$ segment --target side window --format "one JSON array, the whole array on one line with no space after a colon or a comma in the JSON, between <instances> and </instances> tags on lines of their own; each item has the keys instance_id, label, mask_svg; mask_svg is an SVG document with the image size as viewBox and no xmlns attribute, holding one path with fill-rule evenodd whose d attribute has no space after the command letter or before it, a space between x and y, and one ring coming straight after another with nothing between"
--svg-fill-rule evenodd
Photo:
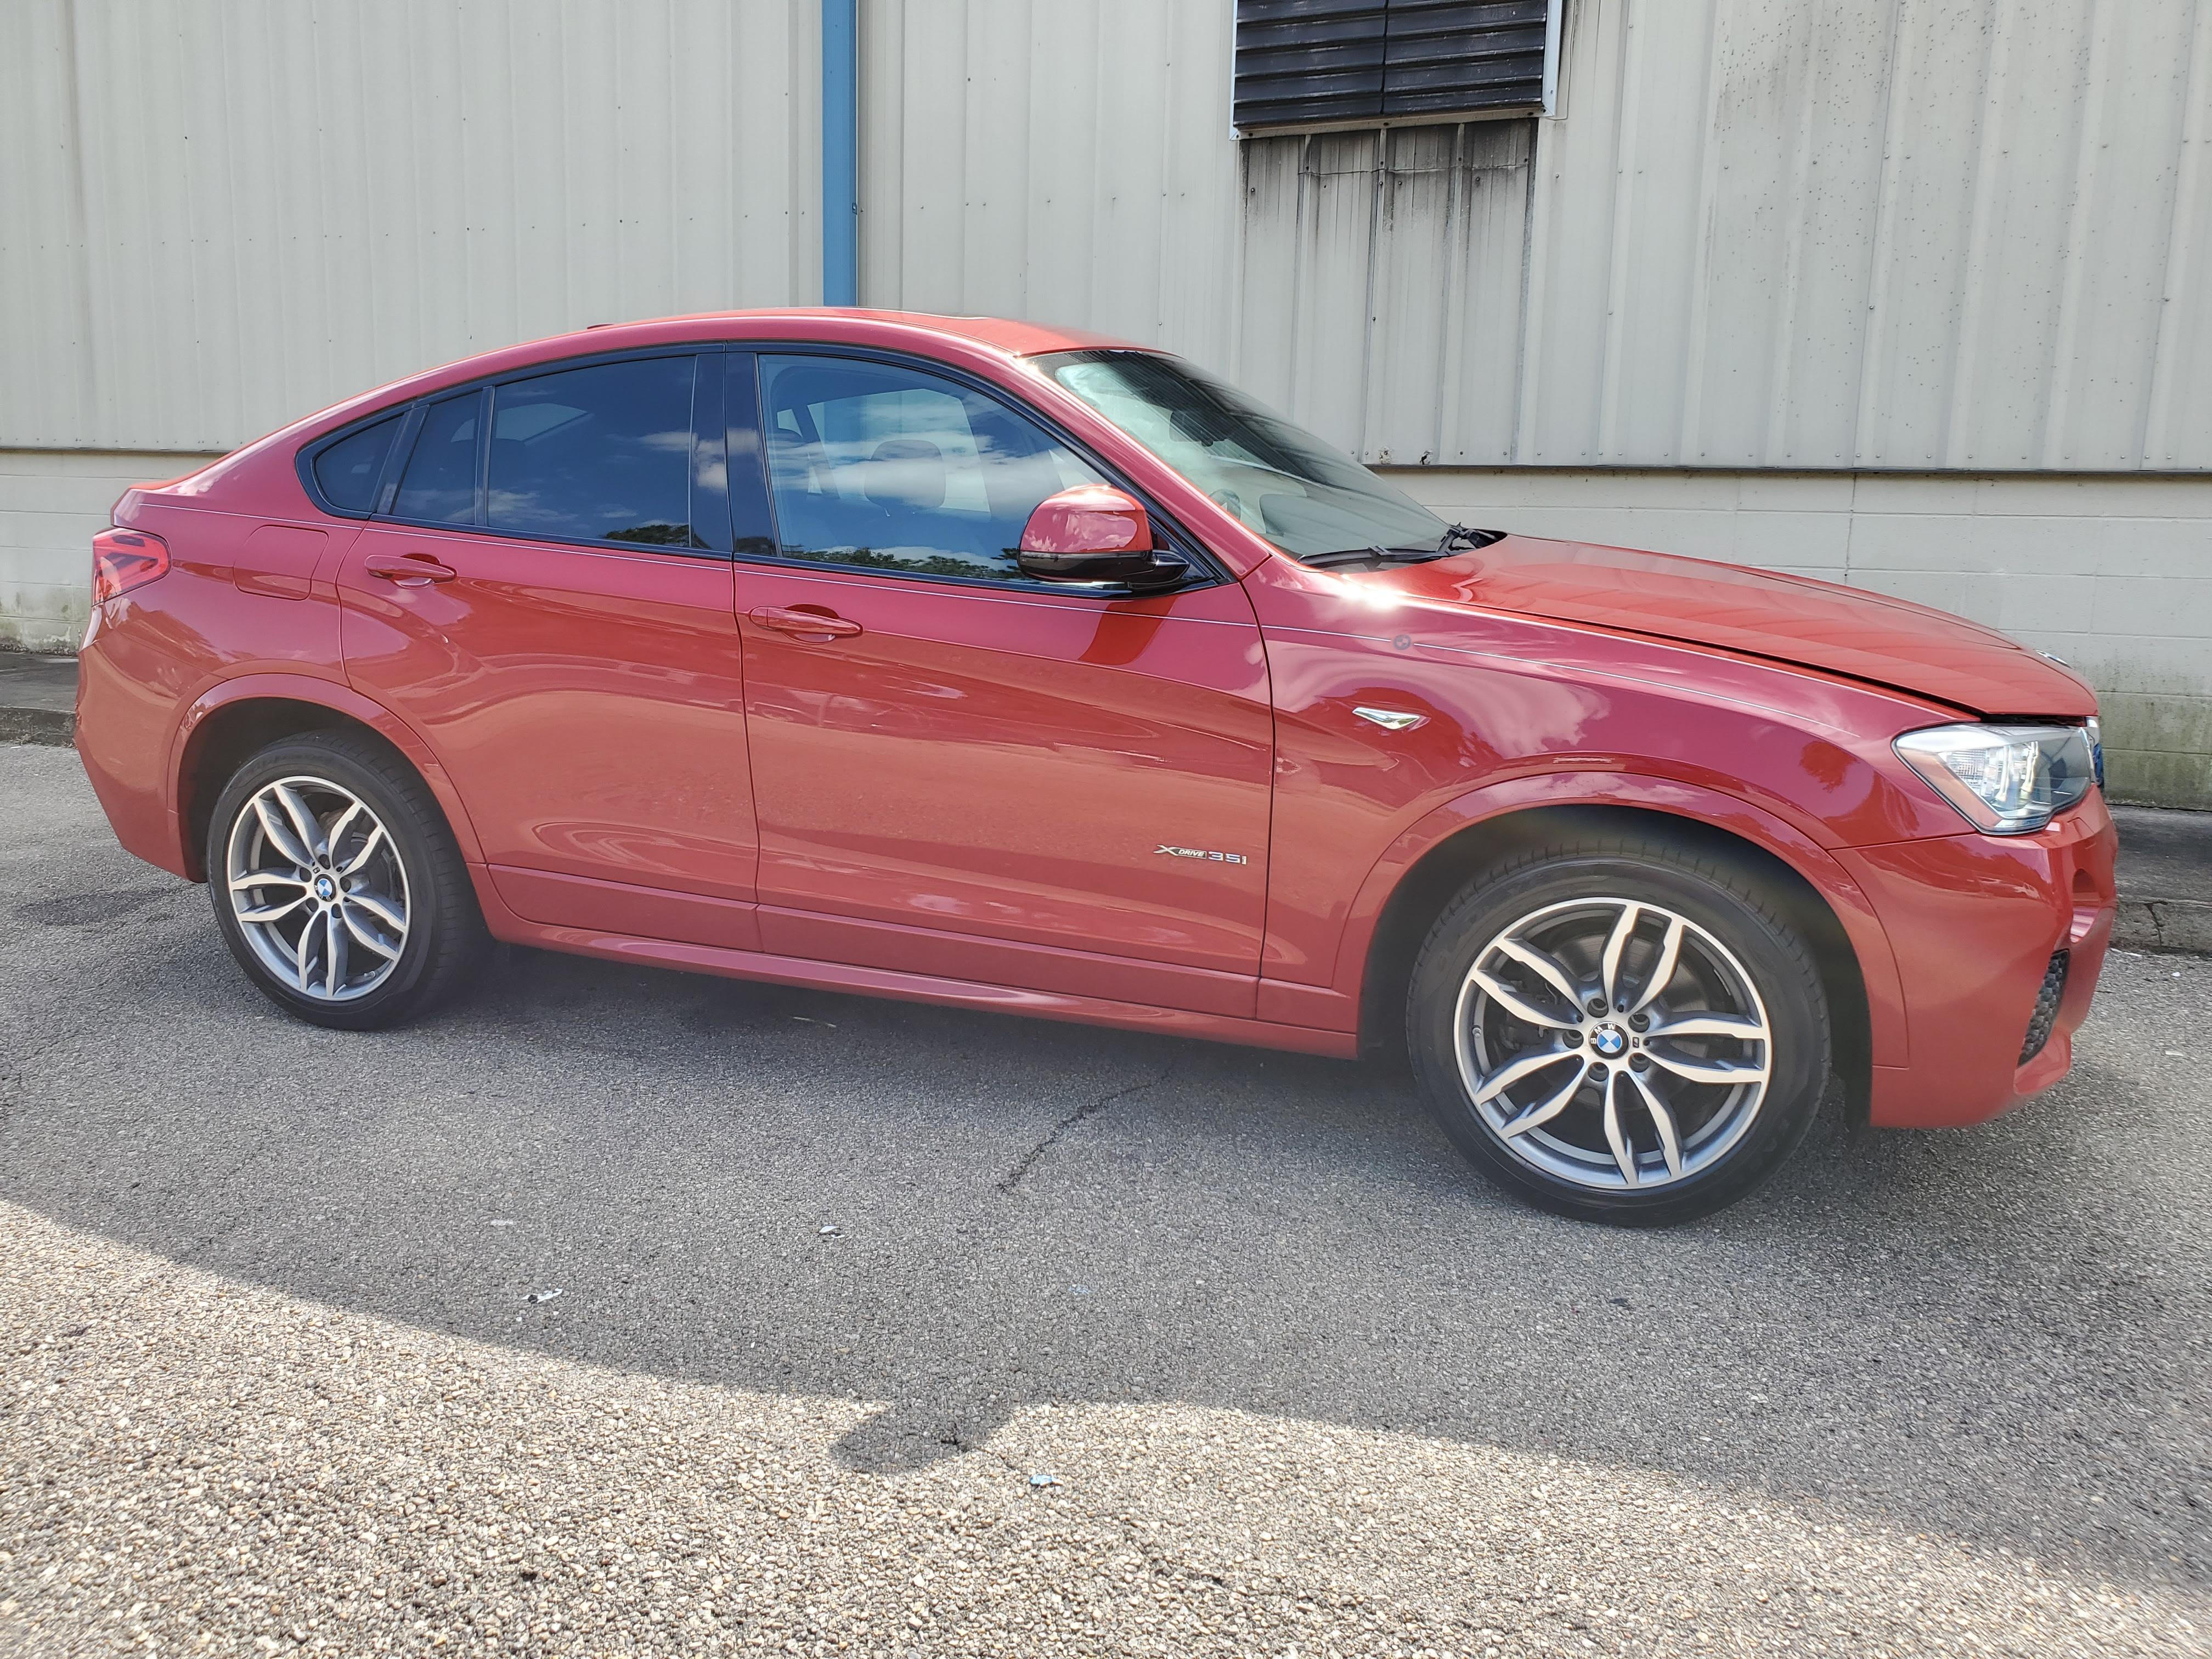
<instances>
[{"instance_id":1,"label":"side window","mask_svg":"<svg viewBox=\"0 0 2212 1659\"><path fill-rule=\"evenodd\" d=\"M707 545L694 535L690 507L695 358L686 356L617 362L561 371L494 387L487 520L491 528L562 539L599 539L689 548Z\"/></svg>"},{"instance_id":2,"label":"side window","mask_svg":"<svg viewBox=\"0 0 2212 1659\"><path fill-rule=\"evenodd\" d=\"M403 475L392 511L396 517L438 523L472 524L475 515L477 442L481 393L474 390L433 404L427 411Z\"/></svg>"},{"instance_id":3,"label":"side window","mask_svg":"<svg viewBox=\"0 0 2212 1659\"><path fill-rule=\"evenodd\" d=\"M781 550L785 557L921 574L1020 580L1014 550L1030 512L1042 498L1074 484L1101 481L1096 471L1023 414L955 381L905 366L823 356L763 355L759 359L763 426Z\"/></svg>"},{"instance_id":4,"label":"side window","mask_svg":"<svg viewBox=\"0 0 2212 1659\"><path fill-rule=\"evenodd\" d=\"M315 480L325 499L340 511L366 513L371 511L387 454L404 416L394 415L350 434L322 451L313 460Z\"/></svg>"}]
</instances>

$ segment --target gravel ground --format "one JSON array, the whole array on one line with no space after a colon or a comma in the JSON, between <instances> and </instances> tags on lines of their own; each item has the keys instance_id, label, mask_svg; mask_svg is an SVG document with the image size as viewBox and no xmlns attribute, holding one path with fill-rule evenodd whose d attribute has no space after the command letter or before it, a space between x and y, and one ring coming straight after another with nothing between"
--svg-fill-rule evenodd
<instances>
[{"instance_id":1,"label":"gravel ground","mask_svg":"<svg viewBox=\"0 0 2212 1659\"><path fill-rule=\"evenodd\" d=\"M2212 1653L2212 1141L2191 1040L2212 1012L2212 964L2147 956L2116 959L2069 1084L1999 1123L1952 1135L1846 1135L1826 1125L1771 1188L1712 1223L1657 1236L1589 1230L1521 1210L1475 1183L1389 1075L1335 1063L513 954L467 1006L410 1031L354 1038L289 1025L246 989L214 936L204 896L116 851L70 751L0 747L0 1652L500 1651L1095 1654Z\"/></svg>"}]
</instances>

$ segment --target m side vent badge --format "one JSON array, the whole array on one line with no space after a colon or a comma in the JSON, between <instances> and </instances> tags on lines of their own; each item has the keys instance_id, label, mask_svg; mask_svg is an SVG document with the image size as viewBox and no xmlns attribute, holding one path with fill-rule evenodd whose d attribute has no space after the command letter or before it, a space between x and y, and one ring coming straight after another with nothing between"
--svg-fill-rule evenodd
<instances>
[{"instance_id":1,"label":"m side vent badge","mask_svg":"<svg viewBox=\"0 0 2212 1659\"><path fill-rule=\"evenodd\" d=\"M1418 714L1391 709L1361 706L1352 710L1356 715L1389 731L1395 732L1409 730L1425 723L1426 716Z\"/></svg>"}]
</instances>

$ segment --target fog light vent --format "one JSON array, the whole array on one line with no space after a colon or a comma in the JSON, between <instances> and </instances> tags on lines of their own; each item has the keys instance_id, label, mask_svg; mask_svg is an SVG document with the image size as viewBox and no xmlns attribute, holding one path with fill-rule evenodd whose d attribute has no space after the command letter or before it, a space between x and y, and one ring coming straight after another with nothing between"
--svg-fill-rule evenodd
<instances>
[{"instance_id":1,"label":"fog light vent","mask_svg":"<svg viewBox=\"0 0 2212 1659\"><path fill-rule=\"evenodd\" d=\"M2041 1052L2049 1040L2062 999L2069 968L2069 951L2063 948L2052 954L2040 987L2021 1054L2019 1064L2025 1065Z\"/></svg>"}]
</instances>

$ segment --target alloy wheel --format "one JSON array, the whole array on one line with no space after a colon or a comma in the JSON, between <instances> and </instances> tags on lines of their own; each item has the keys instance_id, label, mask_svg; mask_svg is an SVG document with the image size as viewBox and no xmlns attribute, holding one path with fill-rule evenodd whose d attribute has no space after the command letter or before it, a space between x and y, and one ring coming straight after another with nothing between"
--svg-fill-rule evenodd
<instances>
[{"instance_id":1,"label":"alloy wheel","mask_svg":"<svg viewBox=\"0 0 2212 1659\"><path fill-rule=\"evenodd\" d=\"M325 779L297 775L270 783L252 795L234 821L228 844L227 879L233 915L256 957L277 981L301 995L327 1002L356 1001L387 981L404 951L409 933L410 902L406 869L384 823L360 796Z\"/></svg>"},{"instance_id":2,"label":"alloy wheel","mask_svg":"<svg viewBox=\"0 0 2212 1659\"><path fill-rule=\"evenodd\" d=\"M1711 933L1680 912L1626 897L1594 897L1547 905L1503 929L1477 953L1459 992L1454 1026L1459 1069L1468 1100L1505 1149L1536 1170L1583 1187L1616 1191L1656 1189L1689 1181L1723 1159L1750 1128L1765 1099L1774 1055L1766 1006L1741 961Z\"/></svg>"}]
</instances>

